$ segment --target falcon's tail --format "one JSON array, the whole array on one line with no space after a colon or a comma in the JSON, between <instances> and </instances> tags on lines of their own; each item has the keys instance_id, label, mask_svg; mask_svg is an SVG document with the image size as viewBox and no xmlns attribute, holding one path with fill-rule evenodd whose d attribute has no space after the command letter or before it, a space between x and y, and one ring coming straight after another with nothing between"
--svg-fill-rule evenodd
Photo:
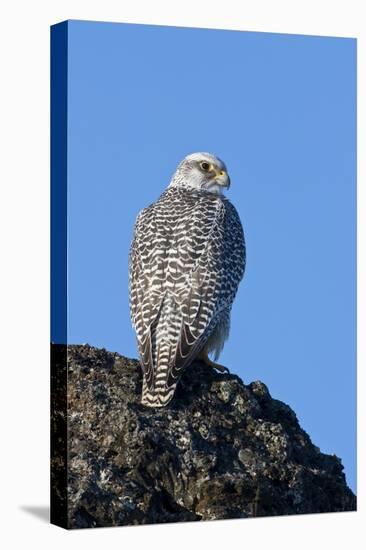
<instances>
[{"instance_id":1,"label":"falcon's tail","mask_svg":"<svg viewBox=\"0 0 366 550\"><path fill-rule=\"evenodd\" d=\"M141 404L152 407L164 407L170 402L173 397L176 388L177 382L168 384L169 372L169 365L171 357L171 345L167 342L163 342L159 344L156 357L156 369L153 375L153 379L149 385L144 375L143 382Z\"/></svg>"},{"instance_id":2,"label":"falcon's tail","mask_svg":"<svg viewBox=\"0 0 366 550\"><path fill-rule=\"evenodd\" d=\"M151 407L163 407L167 405L172 399L176 388L176 383L168 388L161 386L157 386L154 388L149 388L144 377L143 383L141 403L146 406Z\"/></svg>"}]
</instances>

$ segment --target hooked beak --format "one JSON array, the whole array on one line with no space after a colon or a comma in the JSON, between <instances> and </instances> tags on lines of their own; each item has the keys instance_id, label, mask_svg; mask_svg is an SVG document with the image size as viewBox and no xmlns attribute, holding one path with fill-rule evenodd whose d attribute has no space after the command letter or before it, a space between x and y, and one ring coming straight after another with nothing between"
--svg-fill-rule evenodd
<instances>
[{"instance_id":1,"label":"hooked beak","mask_svg":"<svg viewBox=\"0 0 366 550\"><path fill-rule=\"evenodd\" d=\"M226 171L222 170L217 172L216 173L215 180L220 185L229 189L230 185L230 178Z\"/></svg>"}]
</instances>

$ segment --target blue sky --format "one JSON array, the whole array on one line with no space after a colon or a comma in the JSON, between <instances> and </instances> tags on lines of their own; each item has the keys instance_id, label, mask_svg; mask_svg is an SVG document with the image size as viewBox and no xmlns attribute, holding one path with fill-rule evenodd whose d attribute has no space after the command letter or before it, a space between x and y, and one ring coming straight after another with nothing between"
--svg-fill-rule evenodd
<instances>
[{"instance_id":1,"label":"blue sky","mask_svg":"<svg viewBox=\"0 0 366 550\"><path fill-rule=\"evenodd\" d=\"M87 343L136 358L135 336L130 324L128 304L128 253L134 221L139 210L159 198L181 158L194 151L212 151L227 163L232 185L228 195L239 211L247 240L247 271L233 307L231 335L220 360L247 383L259 379L266 383L272 395L293 407L301 424L322 451L341 456L349 485L356 490L356 96L356 40L350 39L73 21L69 22L69 95L68 128L69 238L68 261L69 318L68 337L70 343Z\"/></svg>"}]
</instances>

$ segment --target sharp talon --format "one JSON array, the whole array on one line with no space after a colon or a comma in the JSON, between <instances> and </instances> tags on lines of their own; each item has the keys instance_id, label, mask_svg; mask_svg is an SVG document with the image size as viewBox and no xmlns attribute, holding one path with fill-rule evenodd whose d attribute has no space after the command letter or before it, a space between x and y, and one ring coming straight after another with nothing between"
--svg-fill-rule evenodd
<instances>
[{"instance_id":1,"label":"sharp talon","mask_svg":"<svg viewBox=\"0 0 366 550\"><path fill-rule=\"evenodd\" d=\"M201 361L205 363L206 366L213 368L219 371L224 373L225 372L230 373L229 369L226 367L220 364L213 362L208 356L207 352L201 352L198 356L198 357Z\"/></svg>"},{"instance_id":2,"label":"sharp talon","mask_svg":"<svg viewBox=\"0 0 366 550\"><path fill-rule=\"evenodd\" d=\"M223 372L230 373L229 369L227 367L220 365L219 365L214 368L218 368L219 371Z\"/></svg>"}]
</instances>

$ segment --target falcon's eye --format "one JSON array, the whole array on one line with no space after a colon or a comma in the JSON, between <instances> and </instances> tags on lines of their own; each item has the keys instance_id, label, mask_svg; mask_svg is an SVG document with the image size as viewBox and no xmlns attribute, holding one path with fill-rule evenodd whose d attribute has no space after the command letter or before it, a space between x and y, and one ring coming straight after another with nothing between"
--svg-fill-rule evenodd
<instances>
[{"instance_id":1,"label":"falcon's eye","mask_svg":"<svg viewBox=\"0 0 366 550\"><path fill-rule=\"evenodd\" d=\"M203 171L208 171L210 168L210 164L204 161L200 163L200 166Z\"/></svg>"}]
</instances>

